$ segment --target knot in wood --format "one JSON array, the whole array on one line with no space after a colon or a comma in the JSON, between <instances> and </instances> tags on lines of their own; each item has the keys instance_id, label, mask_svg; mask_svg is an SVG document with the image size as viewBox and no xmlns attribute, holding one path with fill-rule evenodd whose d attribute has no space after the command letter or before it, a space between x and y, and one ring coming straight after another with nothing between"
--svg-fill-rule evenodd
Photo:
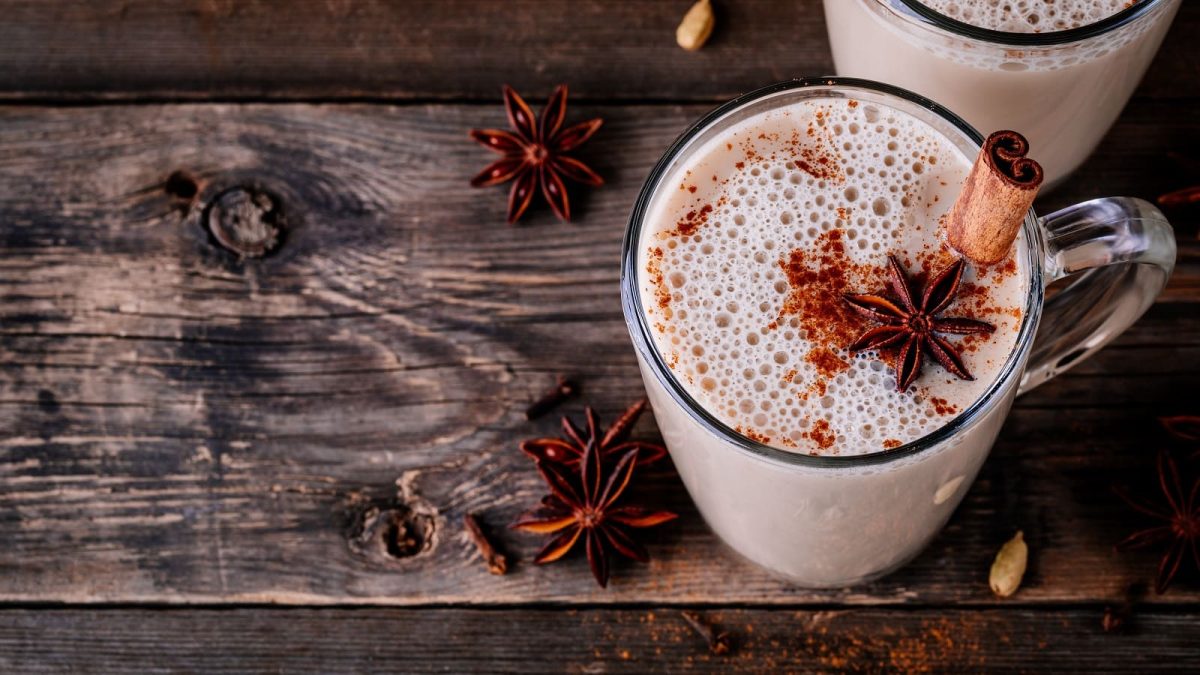
<instances>
[{"instance_id":1,"label":"knot in wood","mask_svg":"<svg viewBox=\"0 0 1200 675\"><path fill-rule=\"evenodd\" d=\"M399 502L384 506L374 504L362 510L353 525L349 538L351 550L361 555L397 559L411 558L427 551L432 547L435 519L432 515L418 512Z\"/></svg>"},{"instance_id":2,"label":"knot in wood","mask_svg":"<svg viewBox=\"0 0 1200 675\"><path fill-rule=\"evenodd\" d=\"M186 202L191 202L197 195L199 191L199 186L197 181L192 175L185 171L178 170L171 173L166 180L164 184L164 189L167 194L178 200Z\"/></svg>"},{"instance_id":3,"label":"knot in wood","mask_svg":"<svg viewBox=\"0 0 1200 675\"><path fill-rule=\"evenodd\" d=\"M259 189L243 187L234 187L224 191L215 197L207 210L206 219L207 229L221 246L243 257L255 258L264 256L277 248L284 221L281 205L275 197Z\"/></svg>"}]
</instances>

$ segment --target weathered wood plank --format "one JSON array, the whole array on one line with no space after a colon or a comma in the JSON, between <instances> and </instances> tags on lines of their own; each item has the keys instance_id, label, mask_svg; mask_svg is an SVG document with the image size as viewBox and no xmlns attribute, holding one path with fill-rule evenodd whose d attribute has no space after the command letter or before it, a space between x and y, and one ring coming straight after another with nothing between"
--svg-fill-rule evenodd
<instances>
[{"instance_id":1,"label":"weathered wood plank","mask_svg":"<svg viewBox=\"0 0 1200 675\"><path fill-rule=\"evenodd\" d=\"M538 673L625 672L637 673L882 672L1195 672L1200 666L1200 624L1197 615L1135 610L1119 633L1105 634L1101 628L1101 607L1071 609L950 610L937 608L916 611L862 610L839 611L727 610L700 613L730 635L731 652L712 656L705 643L675 610L537 610L258 609L165 611L161 610L11 610L0 612L0 667L6 672L190 672L223 673L270 672Z\"/></svg>"},{"instance_id":2,"label":"weathered wood plank","mask_svg":"<svg viewBox=\"0 0 1200 675\"><path fill-rule=\"evenodd\" d=\"M1118 598L1129 584L1152 574L1151 556L1116 556L1110 546L1140 521L1109 495L1108 484L1138 475L1155 443L1154 413L1188 411L1200 380L1200 248L1189 242L1167 299L1113 349L1021 401L984 473L946 533L910 569L863 589L818 593L791 588L724 552L702 525L675 478L656 478L666 504L685 516L652 543L653 565L621 568L608 592L597 590L578 562L536 569L520 561L506 578L488 575L459 531L461 514L475 510L496 531L538 496L538 478L514 447L520 438L553 432L554 419L525 423L520 411L561 372L578 374L589 402L609 416L643 391L620 315L616 265L625 217L640 182L667 143L704 106L606 106L577 111L608 118L586 155L610 184L578 199L579 222L556 225L542 207L521 227L503 226L503 190L471 190L465 180L490 158L466 139L464 129L499 122L499 108L468 106L170 105L0 109L0 542L0 600L81 602L464 603L992 603L985 572L996 547L1018 528L1025 529L1035 560L1021 598L1035 604ZM1140 100L1103 150L1055 199L1063 201L1101 192L1154 195L1179 178L1162 158L1168 147L1200 146L1200 127L1180 107ZM277 255L243 263L218 248L164 190L164 179L178 169L199 175L204 199L225 185L260 185L280 199L290 227ZM380 543L385 527L361 537L363 516L373 509L408 520L428 545L416 555L397 559ZM505 548L527 562L538 543L500 532ZM1155 603L1195 603L1200 589L1185 582Z\"/></svg>"},{"instance_id":3,"label":"weathered wood plank","mask_svg":"<svg viewBox=\"0 0 1200 675\"><path fill-rule=\"evenodd\" d=\"M165 3L152 0L3 0L0 11L0 98L51 100L154 98L475 98L492 99L503 81L543 96L558 82L567 80L578 94L595 99L720 100L783 78L832 73L820 0L743 0L717 3L718 27L709 45L697 53L685 52L674 44L674 29L692 0L575 0L564 4L539 0L407 0L403 2L352 0L208 0L186 3ZM1200 57L1189 40L1200 32L1200 5L1187 1L1140 94L1163 98L1195 97Z\"/></svg>"}]
</instances>

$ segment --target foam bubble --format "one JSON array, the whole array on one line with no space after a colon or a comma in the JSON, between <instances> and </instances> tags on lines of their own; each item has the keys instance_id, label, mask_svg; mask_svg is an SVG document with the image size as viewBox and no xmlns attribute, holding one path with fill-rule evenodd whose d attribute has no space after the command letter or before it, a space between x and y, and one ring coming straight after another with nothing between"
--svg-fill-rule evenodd
<instances>
[{"instance_id":1,"label":"foam bubble","mask_svg":"<svg viewBox=\"0 0 1200 675\"><path fill-rule=\"evenodd\" d=\"M897 393L893 373L874 353L850 354L845 348L853 338L834 336L804 308L787 310L798 290L794 280L830 267L830 250L851 270L843 288L830 289L828 300L841 308L841 292L883 291L882 267L889 253L899 253L913 270L942 256L938 220L952 203L970 167L968 159L938 133L904 113L884 106L831 99L802 102L747 119L698 151L669 180L680 182L681 190L663 190L651 209L640 248L651 258L643 264L642 296L659 350L683 386L711 412L745 435L784 449L822 454L860 454L896 446L929 434L971 405L994 380L1015 343L1024 296L1024 272L1018 265L978 286L974 267L964 273L964 287L976 288L974 312L960 299L947 314L977 316L998 326L991 339L972 341L962 357L977 380L959 381L929 359L916 387ZM712 205L705 224L683 235L678 225L691 210ZM856 139L851 152L836 150L849 137ZM907 171L882 170L903 163Z\"/></svg>"},{"instance_id":2,"label":"foam bubble","mask_svg":"<svg viewBox=\"0 0 1200 675\"><path fill-rule=\"evenodd\" d=\"M919 0L926 6L950 18L982 28L1009 32L1032 33L1059 31L1081 27L1100 21L1125 9L1131 5L1130 0L1058 0L1052 3L1041 0Z\"/></svg>"}]
</instances>

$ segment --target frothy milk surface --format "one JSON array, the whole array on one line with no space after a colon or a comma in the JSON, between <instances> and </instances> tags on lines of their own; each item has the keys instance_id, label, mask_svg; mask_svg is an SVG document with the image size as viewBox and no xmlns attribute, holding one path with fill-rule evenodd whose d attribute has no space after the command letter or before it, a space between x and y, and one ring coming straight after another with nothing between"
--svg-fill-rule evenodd
<instances>
[{"instance_id":1,"label":"frothy milk surface","mask_svg":"<svg viewBox=\"0 0 1200 675\"><path fill-rule=\"evenodd\" d=\"M982 28L1000 31L1030 33L1058 31L1081 27L1100 21L1136 4L1138 0L919 0L922 4L950 18Z\"/></svg>"},{"instance_id":2,"label":"frothy milk surface","mask_svg":"<svg viewBox=\"0 0 1200 675\"><path fill-rule=\"evenodd\" d=\"M958 380L927 355L922 373L908 392L897 392L888 354L851 354L846 347L873 323L850 311L841 296L846 293L886 293L886 256L894 253L919 283L954 259L939 237L940 219L949 211L972 162L938 132L901 111L872 103L831 98L800 101L741 121L697 151L664 180L642 231L639 288L656 347L681 384L706 410L743 435L781 449L812 454L865 454L895 447L934 432L975 402L992 384L1014 347L1021 323L1027 273L1015 252L1007 261L983 270L968 265L957 299L942 315L976 318L997 326L992 336L944 336L960 350L974 381Z\"/></svg>"}]
</instances>

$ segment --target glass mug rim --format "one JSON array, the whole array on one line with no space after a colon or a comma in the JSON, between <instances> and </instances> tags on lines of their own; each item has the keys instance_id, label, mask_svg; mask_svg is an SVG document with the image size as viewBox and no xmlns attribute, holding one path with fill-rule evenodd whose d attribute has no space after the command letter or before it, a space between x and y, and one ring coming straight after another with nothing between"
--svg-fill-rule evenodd
<instances>
[{"instance_id":1,"label":"glass mug rim","mask_svg":"<svg viewBox=\"0 0 1200 675\"><path fill-rule=\"evenodd\" d=\"M1135 21L1163 3L1167 0L1139 0L1134 4L1099 21L1069 29L1036 33L1010 32L979 27L947 16L929 7L919 0L897 0L926 24L952 33L958 36L1006 46L1031 47L1043 47L1058 46L1081 41L1108 33ZM867 0L883 3L887 0Z\"/></svg>"},{"instance_id":2,"label":"glass mug rim","mask_svg":"<svg viewBox=\"0 0 1200 675\"><path fill-rule=\"evenodd\" d=\"M1032 347L1043 304L1044 244L1040 226L1032 208L1026 215L1023 225L1024 253L1028 258L1029 274L1024 313L1015 345L994 381L980 397L961 413L934 431L898 447L859 455L811 455L783 450L759 442L740 434L710 413L690 395L667 366L655 345L644 310L639 285L639 241L650 203L675 162L689 147L692 141L729 115L760 100L789 92L808 90L844 93L860 90L901 100L939 117L961 133L977 150L985 137L948 109L926 98L901 88L869 80L844 77L796 78L770 85L742 95L714 109L695 122L671 144L649 174L635 202L622 244L621 296L624 318L635 348L673 400L712 435L733 445L736 450L761 458L799 467L831 469L845 469L885 464L916 456L939 446L956 435L975 426L1004 398L1001 393L1021 375L1021 366ZM959 149L962 145L948 138Z\"/></svg>"}]
</instances>

